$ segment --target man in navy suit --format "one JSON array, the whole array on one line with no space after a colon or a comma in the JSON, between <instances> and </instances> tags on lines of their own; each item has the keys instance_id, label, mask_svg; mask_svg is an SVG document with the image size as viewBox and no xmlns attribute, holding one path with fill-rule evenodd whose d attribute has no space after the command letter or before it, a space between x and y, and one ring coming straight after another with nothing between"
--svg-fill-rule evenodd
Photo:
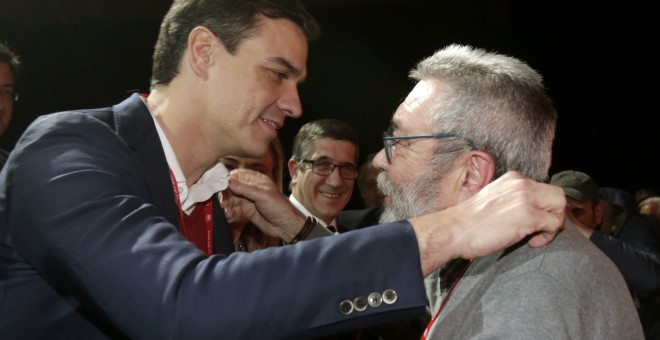
<instances>
[{"instance_id":1,"label":"man in navy suit","mask_svg":"<svg viewBox=\"0 0 660 340\"><path fill-rule=\"evenodd\" d=\"M423 277L454 257L471 258L490 254L535 232L529 245L538 246L551 242L563 224L565 199L560 189L511 173L491 185L489 191L449 210L385 225L251 253L218 254L216 222L225 218L212 202L212 195L228 186L235 200L267 176L246 170L232 172L230 178L218 163L220 156L261 157L287 117L298 118L302 111L297 86L305 78L308 41L318 35L317 23L296 0L176 0L165 16L155 48L151 90L148 96L135 94L115 106L93 110L62 112L41 116L23 133L0 176L0 339L74 338L79 339L125 338L140 339L306 339L424 314L425 296ZM286 242L312 238L319 227L301 213L272 185L261 198L252 196L260 214L251 213L252 222ZM250 213L227 204L226 217ZM260 205L267 198L272 204Z\"/></svg>"}]
</instances>

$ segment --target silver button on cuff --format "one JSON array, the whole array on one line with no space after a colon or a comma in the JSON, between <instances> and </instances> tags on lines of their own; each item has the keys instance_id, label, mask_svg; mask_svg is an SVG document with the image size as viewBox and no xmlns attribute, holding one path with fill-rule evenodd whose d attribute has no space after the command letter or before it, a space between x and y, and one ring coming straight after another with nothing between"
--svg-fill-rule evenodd
<instances>
[{"instance_id":1,"label":"silver button on cuff","mask_svg":"<svg viewBox=\"0 0 660 340\"><path fill-rule=\"evenodd\" d=\"M369 295L367 299L368 299L368 302L369 306L374 307L378 307L382 304L383 300L381 294L374 292Z\"/></svg>"},{"instance_id":2,"label":"silver button on cuff","mask_svg":"<svg viewBox=\"0 0 660 340\"><path fill-rule=\"evenodd\" d=\"M387 304L392 304L396 302L398 298L398 294L392 289L388 289L384 291L382 295L383 302Z\"/></svg>"},{"instance_id":3,"label":"silver button on cuff","mask_svg":"<svg viewBox=\"0 0 660 340\"><path fill-rule=\"evenodd\" d=\"M349 300L345 300L340 303L340 312L344 315L349 315L353 312L354 308L353 302Z\"/></svg>"},{"instance_id":4,"label":"silver button on cuff","mask_svg":"<svg viewBox=\"0 0 660 340\"><path fill-rule=\"evenodd\" d=\"M364 297L356 297L353 303L355 310L359 312L365 311L368 305L367 300L365 297Z\"/></svg>"}]
</instances>

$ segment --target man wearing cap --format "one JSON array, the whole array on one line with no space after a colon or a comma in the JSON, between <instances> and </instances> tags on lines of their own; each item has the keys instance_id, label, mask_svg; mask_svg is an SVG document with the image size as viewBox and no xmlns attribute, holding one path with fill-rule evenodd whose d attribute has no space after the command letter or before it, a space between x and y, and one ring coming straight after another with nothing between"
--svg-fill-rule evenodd
<instances>
[{"instance_id":1,"label":"man wearing cap","mask_svg":"<svg viewBox=\"0 0 660 340\"><path fill-rule=\"evenodd\" d=\"M660 247L660 236L657 225L650 219L636 213L628 214L622 212L623 216L617 219L619 225L613 228L605 225L604 221L605 211L612 206L607 202L600 198L598 185L590 176L583 172L571 170L566 170L555 174L551 177L550 184L557 185L564 190L567 200L566 212L568 217L573 221L579 231L593 243L614 262L621 272L635 300L636 305L644 331L646 339L660 339L660 321L657 317L660 313Z\"/></svg>"},{"instance_id":2,"label":"man wearing cap","mask_svg":"<svg viewBox=\"0 0 660 340\"><path fill-rule=\"evenodd\" d=\"M551 180L551 184L559 186L564 190L567 200L567 211L576 219L582 223L575 223L584 236L590 237L592 232L599 229L602 222L605 207L604 202L599 199L598 192L598 187L595 181L585 173L571 170L565 170L552 176Z\"/></svg>"}]
</instances>

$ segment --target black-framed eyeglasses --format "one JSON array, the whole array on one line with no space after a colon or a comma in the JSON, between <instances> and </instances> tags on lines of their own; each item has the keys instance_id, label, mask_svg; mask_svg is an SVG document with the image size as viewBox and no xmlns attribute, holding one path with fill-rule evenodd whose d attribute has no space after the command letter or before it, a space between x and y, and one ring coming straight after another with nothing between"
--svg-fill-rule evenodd
<instances>
[{"instance_id":1,"label":"black-framed eyeglasses","mask_svg":"<svg viewBox=\"0 0 660 340\"><path fill-rule=\"evenodd\" d=\"M339 168L339 173L342 178L349 180L355 180L358 176L358 170L355 166L348 164L337 164L330 162L326 160L312 160L304 159L299 162L311 164L313 172L318 175L327 176L331 175L335 168Z\"/></svg>"},{"instance_id":2,"label":"black-framed eyeglasses","mask_svg":"<svg viewBox=\"0 0 660 340\"><path fill-rule=\"evenodd\" d=\"M429 135L407 136L392 136L393 127L391 125L387 131L383 131L383 142L386 158L389 164L392 164L392 152L395 148L395 144L400 140L419 139L423 139L434 138L438 139L447 138L459 138L465 140L471 150L477 150L476 146L473 141L469 138L453 133L441 133Z\"/></svg>"},{"instance_id":3,"label":"black-framed eyeglasses","mask_svg":"<svg viewBox=\"0 0 660 340\"><path fill-rule=\"evenodd\" d=\"M4 88L0 88L0 98L4 99L4 100L16 102L19 98L19 93L14 90L14 88L10 87L2 87Z\"/></svg>"}]
</instances>

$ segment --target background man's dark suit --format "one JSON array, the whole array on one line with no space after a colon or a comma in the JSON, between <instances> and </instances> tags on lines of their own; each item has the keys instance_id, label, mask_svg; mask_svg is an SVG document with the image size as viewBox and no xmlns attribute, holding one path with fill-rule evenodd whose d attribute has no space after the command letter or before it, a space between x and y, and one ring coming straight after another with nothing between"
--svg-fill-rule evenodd
<instances>
[{"instance_id":1,"label":"background man's dark suit","mask_svg":"<svg viewBox=\"0 0 660 340\"><path fill-rule=\"evenodd\" d=\"M342 232L358 229L370 226L378 225L380 216L382 214L384 207L380 206L362 209L357 209L345 210L340 213L337 218L337 222L340 227L339 231Z\"/></svg>"}]
</instances>

